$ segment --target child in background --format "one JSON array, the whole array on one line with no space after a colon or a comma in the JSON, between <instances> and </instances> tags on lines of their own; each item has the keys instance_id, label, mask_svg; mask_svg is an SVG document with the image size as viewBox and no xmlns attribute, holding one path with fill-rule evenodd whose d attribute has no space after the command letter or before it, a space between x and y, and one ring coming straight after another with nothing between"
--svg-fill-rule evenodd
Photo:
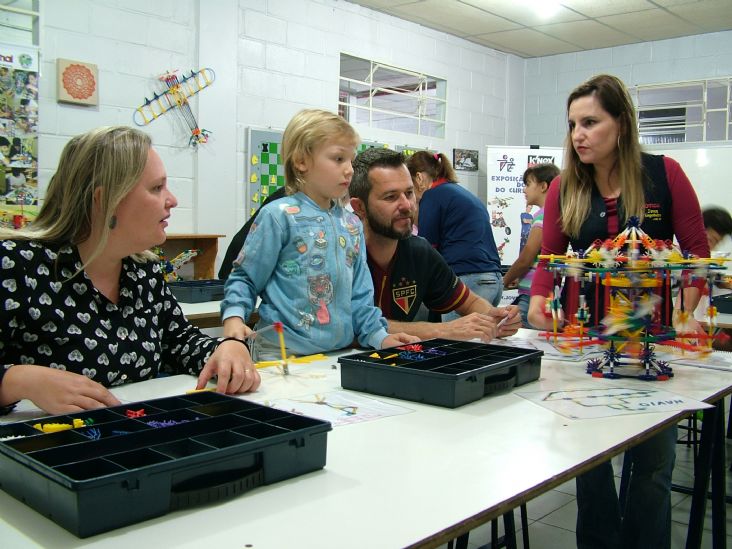
<instances>
[{"instance_id":1,"label":"child in background","mask_svg":"<svg viewBox=\"0 0 732 549\"><path fill-rule=\"evenodd\" d=\"M730 259L724 263L725 270L719 272L723 277L716 281L712 289L714 299L732 293L732 217L726 209L717 207L707 207L701 213L712 258L725 258ZM695 318L700 321L708 321L709 298L708 291L705 289L694 314ZM720 328L721 332L725 333L730 339L715 339L712 344L714 350L732 351L732 330L728 328Z\"/></svg>"},{"instance_id":2,"label":"child in background","mask_svg":"<svg viewBox=\"0 0 732 549\"><path fill-rule=\"evenodd\" d=\"M559 175L560 169L552 163L530 166L523 174L524 192L528 209L533 206L541 208L533 215L529 233L526 242L520 251L520 255L503 278L504 286L510 288L518 287L518 298L512 303L518 306L521 312L523 328L534 328L529 322L527 316L529 305L531 284L542 242L544 207L547 192L552 180Z\"/></svg>"},{"instance_id":3,"label":"child in background","mask_svg":"<svg viewBox=\"0 0 732 549\"><path fill-rule=\"evenodd\" d=\"M732 217L729 212L725 209L717 207L707 207L702 212L703 220L707 235L707 239L711 252L711 257L718 258L732 258ZM727 262L725 275L732 276L732 262Z\"/></svg>"},{"instance_id":4,"label":"child in background","mask_svg":"<svg viewBox=\"0 0 732 549\"><path fill-rule=\"evenodd\" d=\"M352 162L359 139L352 127L342 118L330 112L315 109L299 111L288 124L283 137L283 156L288 195L263 207L251 229L227 282L221 307L225 336L243 338L252 334L244 320L254 311L257 296L262 295L257 330L279 321L283 323L288 352L300 355L336 350L350 345L357 336L360 345L379 348L417 341L415 337L404 334L387 334L386 321L374 303L372 280L366 264L363 229L357 216L343 208L340 201L346 195L353 172ZM277 335L271 331L254 338L251 355L255 361L282 358Z\"/></svg>"}]
</instances>

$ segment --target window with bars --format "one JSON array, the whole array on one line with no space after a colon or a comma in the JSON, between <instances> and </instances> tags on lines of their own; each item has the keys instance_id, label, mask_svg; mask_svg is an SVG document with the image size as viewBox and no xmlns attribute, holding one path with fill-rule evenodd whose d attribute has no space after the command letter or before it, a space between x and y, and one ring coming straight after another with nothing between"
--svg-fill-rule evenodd
<instances>
[{"instance_id":1,"label":"window with bars","mask_svg":"<svg viewBox=\"0 0 732 549\"><path fill-rule=\"evenodd\" d=\"M339 114L352 123L396 131L443 138L445 134L446 90L446 81L428 75L340 53Z\"/></svg>"},{"instance_id":2,"label":"window with bars","mask_svg":"<svg viewBox=\"0 0 732 549\"><path fill-rule=\"evenodd\" d=\"M629 89L636 106L641 142L647 144L689 142L727 141L732 139L731 111L732 107L732 78L723 78L694 81L637 86Z\"/></svg>"},{"instance_id":3,"label":"window with bars","mask_svg":"<svg viewBox=\"0 0 732 549\"><path fill-rule=\"evenodd\" d=\"M39 0L3 0L0 4L0 33L3 35L0 41L11 44L25 46L39 46Z\"/></svg>"}]
</instances>

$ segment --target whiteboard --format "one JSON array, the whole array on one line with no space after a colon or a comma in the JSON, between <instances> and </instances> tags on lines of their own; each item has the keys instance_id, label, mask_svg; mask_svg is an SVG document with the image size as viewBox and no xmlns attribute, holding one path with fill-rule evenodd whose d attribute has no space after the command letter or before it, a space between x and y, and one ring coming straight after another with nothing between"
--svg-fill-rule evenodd
<instances>
[{"instance_id":1,"label":"whiteboard","mask_svg":"<svg viewBox=\"0 0 732 549\"><path fill-rule=\"evenodd\" d=\"M732 212L732 187L729 182L732 177L732 145L726 144L708 144L647 145L642 148L648 153L666 155L678 161L690 180L696 192L702 209L711 206L726 208Z\"/></svg>"}]
</instances>

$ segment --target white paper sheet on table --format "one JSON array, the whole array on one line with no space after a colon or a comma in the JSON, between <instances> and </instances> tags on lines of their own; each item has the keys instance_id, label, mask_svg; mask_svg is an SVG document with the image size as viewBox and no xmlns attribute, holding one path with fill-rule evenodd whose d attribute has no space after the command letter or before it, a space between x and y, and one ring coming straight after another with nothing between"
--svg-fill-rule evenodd
<instances>
[{"instance_id":1,"label":"white paper sheet on table","mask_svg":"<svg viewBox=\"0 0 732 549\"><path fill-rule=\"evenodd\" d=\"M308 394L300 397L275 399L270 401L263 401L262 404L297 414L304 415L331 422L333 426L345 425L413 412L411 409L343 391L332 391L321 394Z\"/></svg>"},{"instance_id":2,"label":"white paper sheet on table","mask_svg":"<svg viewBox=\"0 0 732 549\"><path fill-rule=\"evenodd\" d=\"M673 355L666 359L672 366L676 364L723 371L732 372L732 353L726 352L714 351L707 354L694 354L687 353L684 355Z\"/></svg>"},{"instance_id":3,"label":"white paper sheet on table","mask_svg":"<svg viewBox=\"0 0 732 549\"><path fill-rule=\"evenodd\" d=\"M518 392L514 394L570 419L587 419L659 412L668 412L712 408L709 404L691 399L674 393L653 388L603 386L598 388L533 392Z\"/></svg>"}]
</instances>

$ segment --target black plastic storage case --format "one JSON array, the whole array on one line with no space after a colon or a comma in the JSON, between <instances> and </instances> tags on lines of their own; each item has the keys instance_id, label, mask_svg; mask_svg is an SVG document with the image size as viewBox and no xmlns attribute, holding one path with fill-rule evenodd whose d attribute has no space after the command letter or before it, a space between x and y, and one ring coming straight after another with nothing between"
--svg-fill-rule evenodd
<instances>
[{"instance_id":1,"label":"black plastic storage case","mask_svg":"<svg viewBox=\"0 0 732 549\"><path fill-rule=\"evenodd\" d=\"M209 301L218 301L223 299L224 291L224 281L212 279L213 280L199 280L170 282L168 284L173 294L179 302L188 303L197 303Z\"/></svg>"},{"instance_id":2,"label":"black plastic storage case","mask_svg":"<svg viewBox=\"0 0 732 549\"><path fill-rule=\"evenodd\" d=\"M272 483L323 468L326 460L327 432L331 430L331 423L274 409L244 400L210 392L204 392L122 405L115 407L0 426L0 487L7 492L79 537L89 536L165 514L171 511L232 497L257 486ZM89 423L83 427L46 434L34 428L33 424L72 423L74 418ZM127 417L141 410L146 414L141 417Z\"/></svg>"},{"instance_id":3,"label":"black plastic storage case","mask_svg":"<svg viewBox=\"0 0 732 549\"><path fill-rule=\"evenodd\" d=\"M353 354L338 358L341 365L341 383L343 388L453 408L475 401L493 392L521 385L536 380L540 376L542 350L440 339L431 339L415 344Z\"/></svg>"},{"instance_id":4,"label":"black plastic storage case","mask_svg":"<svg viewBox=\"0 0 732 549\"><path fill-rule=\"evenodd\" d=\"M727 314L732 313L732 294L725 294L725 295L714 297L713 302L714 306L717 308L717 312L720 313Z\"/></svg>"}]
</instances>

